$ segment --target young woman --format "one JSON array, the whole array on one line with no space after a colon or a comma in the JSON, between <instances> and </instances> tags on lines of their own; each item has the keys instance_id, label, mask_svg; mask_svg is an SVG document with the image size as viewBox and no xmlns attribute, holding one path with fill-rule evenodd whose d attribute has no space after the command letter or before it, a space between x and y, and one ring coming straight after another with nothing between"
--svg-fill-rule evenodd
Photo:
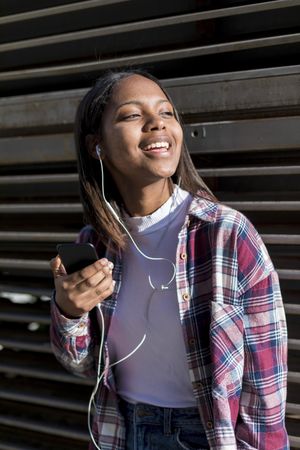
<instances>
[{"instance_id":1,"label":"young woman","mask_svg":"<svg viewBox=\"0 0 300 450\"><path fill-rule=\"evenodd\" d=\"M171 99L158 81L148 74L133 71L107 74L87 93L77 109L76 136L81 193L88 225L81 231L77 242L92 242L97 249L100 260L80 271L67 275L58 256L51 261L56 290L52 304L52 345L56 356L67 369L81 376L95 376L97 372L101 331L105 342L99 374L103 376L96 396L91 449L114 450L210 449L219 450L251 449L268 450L287 450L289 446L284 421L285 416L287 339L285 317L277 275L262 240L250 222L240 213L218 202L197 174L183 141L182 127Z\"/></svg>"}]
</instances>

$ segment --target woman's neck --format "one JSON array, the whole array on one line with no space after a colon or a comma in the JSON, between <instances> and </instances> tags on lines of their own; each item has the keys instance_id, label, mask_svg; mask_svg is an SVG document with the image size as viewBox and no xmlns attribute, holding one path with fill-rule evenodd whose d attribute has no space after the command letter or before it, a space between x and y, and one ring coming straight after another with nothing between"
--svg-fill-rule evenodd
<instances>
[{"instance_id":1,"label":"woman's neck","mask_svg":"<svg viewBox=\"0 0 300 450\"><path fill-rule=\"evenodd\" d=\"M172 192L171 185L168 179L163 180L163 182L157 183L142 187L141 189L137 189L131 188L132 189L123 188L121 193L127 213L131 216L146 216L151 214L163 205L169 198Z\"/></svg>"}]
</instances>

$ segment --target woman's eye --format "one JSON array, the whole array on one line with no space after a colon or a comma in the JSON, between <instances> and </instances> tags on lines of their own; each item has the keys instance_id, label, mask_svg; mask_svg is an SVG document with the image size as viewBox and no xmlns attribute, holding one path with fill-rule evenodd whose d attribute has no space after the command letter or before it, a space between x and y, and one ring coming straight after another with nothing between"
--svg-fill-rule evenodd
<instances>
[{"instance_id":1,"label":"woman's eye","mask_svg":"<svg viewBox=\"0 0 300 450\"><path fill-rule=\"evenodd\" d=\"M136 113L131 113L133 114L129 114L123 117L124 120L128 120L140 117L140 114Z\"/></svg>"},{"instance_id":2,"label":"woman's eye","mask_svg":"<svg viewBox=\"0 0 300 450\"><path fill-rule=\"evenodd\" d=\"M175 116L173 115L175 114L171 111L164 111L160 114L165 115L171 117Z\"/></svg>"}]
</instances>

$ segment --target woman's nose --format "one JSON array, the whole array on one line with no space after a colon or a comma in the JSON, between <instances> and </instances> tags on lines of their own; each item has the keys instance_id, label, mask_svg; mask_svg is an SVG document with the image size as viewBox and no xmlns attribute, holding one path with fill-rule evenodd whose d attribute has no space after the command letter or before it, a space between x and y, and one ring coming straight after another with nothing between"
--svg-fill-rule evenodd
<instances>
[{"instance_id":1,"label":"woman's nose","mask_svg":"<svg viewBox=\"0 0 300 450\"><path fill-rule=\"evenodd\" d=\"M146 131L152 131L165 129L165 123L163 119L159 116L154 116L154 115L148 118L149 119L145 122L145 126Z\"/></svg>"}]
</instances>

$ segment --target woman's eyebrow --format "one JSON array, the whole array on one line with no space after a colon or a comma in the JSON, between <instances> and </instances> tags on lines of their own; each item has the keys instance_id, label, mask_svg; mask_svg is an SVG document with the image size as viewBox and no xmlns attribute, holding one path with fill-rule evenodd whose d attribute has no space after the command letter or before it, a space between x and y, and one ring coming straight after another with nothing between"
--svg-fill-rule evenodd
<instances>
[{"instance_id":1,"label":"woman's eyebrow","mask_svg":"<svg viewBox=\"0 0 300 450\"><path fill-rule=\"evenodd\" d=\"M117 110L126 105L132 104L140 106L144 105L143 104L143 102L138 100L129 100L117 106ZM171 102L167 99L159 99L156 103L156 104L165 103L169 103Z\"/></svg>"}]
</instances>

